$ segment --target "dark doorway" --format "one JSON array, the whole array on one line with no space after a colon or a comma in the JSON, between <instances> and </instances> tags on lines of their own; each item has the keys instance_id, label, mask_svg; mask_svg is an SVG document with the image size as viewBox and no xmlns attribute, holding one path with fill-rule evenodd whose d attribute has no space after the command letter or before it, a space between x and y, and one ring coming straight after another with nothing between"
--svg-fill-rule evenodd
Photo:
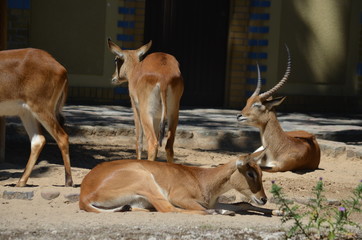
<instances>
[{"instance_id":1,"label":"dark doorway","mask_svg":"<svg viewBox=\"0 0 362 240\"><path fill-rule=\"evenodd\" d=\"M224 102L225 81L229 16L229 10L230 4L229 0L199 0L195 1L185 0L146 0L145 35L145 41L153 40L152 52L160 51L169 53L175 56L179 61L181 70L185 83L185 90L182 99L181 105L186 106L215 107L223 106Z\"/></svg>"}]
</instances>

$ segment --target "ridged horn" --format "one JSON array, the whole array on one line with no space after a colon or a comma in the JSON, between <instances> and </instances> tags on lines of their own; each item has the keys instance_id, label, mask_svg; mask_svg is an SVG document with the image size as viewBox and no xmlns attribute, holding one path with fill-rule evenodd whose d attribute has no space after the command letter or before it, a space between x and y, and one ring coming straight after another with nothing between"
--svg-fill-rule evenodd
<instances>
[{"instance_id":1,"label":"ridged horn","mask_svg":"<svg viewBox=\"0 0 362 240\"><path fill-rule=\"evenodd\" d=\"M253 94L252 95L252 96L256 96L259 95L261 88L261 77L259 65L257 62L257 71L258 73L257 86Z\"/></svg>"},{"instance_id":2,"label":"ridged horn","mask_svg":"<svg viewBox=\"0 0 362 240\"><path fill-rule=\"evenodd\" d=\"M284 85L288 78L290 74L291 68L291 57L289 49L287 45L285 45L287 51L288 57L287 68L285 73L283 77L279 82L279 83L274 86L273 88L268 91L261 94L259 96L261 100L264 100L268 98L274 93L278 90Z\"/></svg>"}]
</instances>

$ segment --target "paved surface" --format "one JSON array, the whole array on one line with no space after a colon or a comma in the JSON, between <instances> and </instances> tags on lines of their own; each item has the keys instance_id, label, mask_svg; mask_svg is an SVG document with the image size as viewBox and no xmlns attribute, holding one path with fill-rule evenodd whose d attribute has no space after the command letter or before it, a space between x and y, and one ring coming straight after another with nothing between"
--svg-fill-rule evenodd
<instances>
[{"instance_id":1,"label":"paved surface","mask_svg":"<svg viewBox=\"0 0 362 240\"><path fill-rule=\"evenodd\" d=\"M239 111L235 110L215 109L185 109L180 111L180 118L177 132L176 145L187 147L198 148L207 150L214 149L232 151L249 151L254 149L260 145L260 137L258 129L241 125L237 122L236 117ZM346 153L350 157L356 157L362 159L362 114L325 114L279 113L278 118L284 131L299 130L304 130L312 133L316 135L323 151L329 151L335 155ZM70 136L80 135L89 136L93 135L104 136L134 136L134 132L133 113L131 108L120 106L95 106L71 105L64 107L63 111L66 118L66 126ZM14 119L11 119L6 122L12 122Z\"/></svg>"}]
</instances>

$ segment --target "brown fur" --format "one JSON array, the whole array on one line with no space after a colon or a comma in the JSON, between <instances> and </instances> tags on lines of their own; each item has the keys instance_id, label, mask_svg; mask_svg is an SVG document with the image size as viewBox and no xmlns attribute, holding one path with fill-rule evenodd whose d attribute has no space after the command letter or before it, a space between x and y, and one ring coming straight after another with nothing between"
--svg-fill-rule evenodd
<instances>
[{"instance_id":1,"label":"brown fur","mask_svg":"<svg viewBox=\"0 0 362 240\"><path fill-rule=\"evenodd\" d=\"M178 212L198 214L208 214L207 209L211 209L215 206L218 196L231 189L235 189L247 196L250 197L259 204L265 204L266 198L262 183L262 172L260 168L254 161L249 154L236 161L232 161L224 165L214 168L204 168L187 166L171 163L131 160L121 160L103 163L97 166L88 173L82 181L81 188L79 205L82 210L93 212L118 211L124 209L127 205L134 210L139 210L154 208L158 211L163 212ZM146 199L150 206L139 209L136 208L135 198L140 197Z\"/></svg>"},{"instance_id":2,"label":"brown fur","mask_svg":"<svg viewBox=\"0 0 362 240\"><path fill-rule=\"evenodd\" d=\"M151 45L151 42L136 50L124 50L108 39L109 48L116 56L116 60L121 59L124 61L122 66L116 66L116 70L111 81L115 84L120 84L128 80L129 91L134 115L136 131L136 145L137 159L141 159L141 155L143 147L143 131L148 142L148 160L156 160L158 149L158 145L162 146L162 140L165 134L166 121L168 125L168 137L165 149L166 149L167 159L168 162L173 162L174 154L173 147L179 114L179 105L184 87L182 78L177 60L171 55L159 52L148 55L144 60L140 61L140 58L147 52Z\"/></svg>"},{"instance_id":3,"label":"brown fur","mask_svg":"<svg viewBox=\"0 0 362 240\"><path fill-rule=\"evenodd\" d=\"M266 148L266 155L260 164L263 170L271 172L278 172L298 170L314 170L318 168L320 161L320 150L319 145L314 136L308 132L302 131L284 132L281 127L277 119L274 109L277 106L284 100L284 98L270 99L265 100L256 95L249 97L246 105L238 116L238 120L244 124L250 125L259 128L263 147Z\"/></svg>"},{"instance_id":4,"label":"brown fur","mask_svg":"<svg viewBox=\"0 0 362 240\"><path fill-rule=\"evenodd\" d=\"M18 186L25 186L36 161L45 143L45 138L40 132L38 124L41 123L44 127L55 139L61 151L65 168L66 186L70 186L73 184L71 174L69 155L69 149L68 136L59 123L58 119L67 94L68 81L66 69L54 59L51 55L44 51L36 49L20 49L18 50L9 50L0 52L0 105L3 104L4 109L0 109L0 114L2 110L4 115L8 115L5 109L6 105L16 103L20 110L14 114L20 116L28 133L29 137L32 142L31 153L25 170L17 185ZM33 142L32 136L38 136L37 140Z\"/></svg>"}]
</instances>

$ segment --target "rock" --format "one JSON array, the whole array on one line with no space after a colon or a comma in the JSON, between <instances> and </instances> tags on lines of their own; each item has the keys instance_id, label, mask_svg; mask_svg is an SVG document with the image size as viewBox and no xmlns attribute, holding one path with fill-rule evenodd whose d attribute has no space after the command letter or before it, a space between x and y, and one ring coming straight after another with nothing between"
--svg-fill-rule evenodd
<instances>
[{"instance_id":1,"label":"rock","mask_svg":"<svg viewBox=\"0 0 362 240\"><path fill-rule=\"evenodd\" d=\"M34 191L27 192L13 191L4 191L3 194L3 198L6 199L14 199L31 200L34 196Z\"/></svg>"},{"instance_id":2,"label":"rock","mask_svg":"<svg viewBox=\"0 0 362 240\"><path fill-rule=\"evenodd\" d=\"M42 198L46 199L47 200L51 200L57 198L60 194L60 192L55 190L43 190L41 193Z\"/></svg>"},{"instance_id":3,"label":"rock","mask_svg":"<svg viewBox=\"0 0 362 240\"><path fill-rule=\"evenodd\" d=\"M63 196L70 202L75 202L79 201L79 193L70 193L72 194L67 194Z\"/></svg>"}]
</instances>

